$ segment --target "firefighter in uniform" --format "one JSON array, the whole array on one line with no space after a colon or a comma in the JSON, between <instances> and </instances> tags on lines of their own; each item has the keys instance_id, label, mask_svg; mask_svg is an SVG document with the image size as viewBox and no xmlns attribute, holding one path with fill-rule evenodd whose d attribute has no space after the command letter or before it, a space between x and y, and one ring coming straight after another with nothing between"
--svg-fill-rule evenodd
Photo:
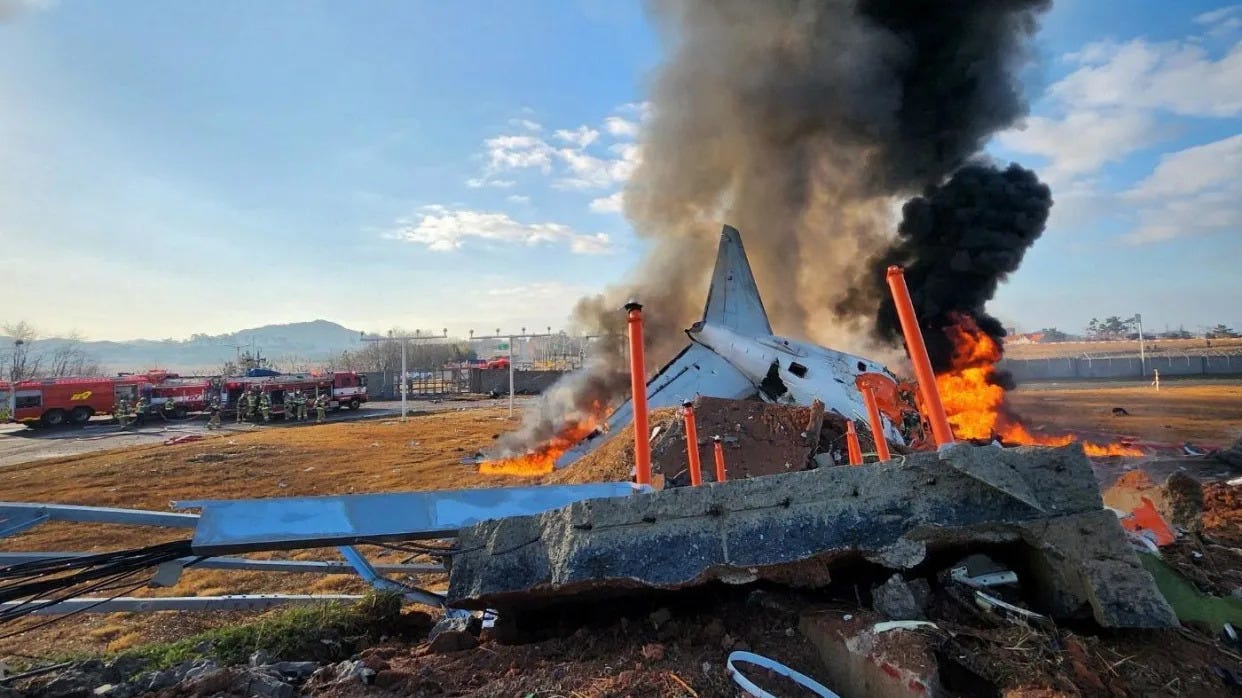
<instances>
[{"instance_id":1,"label":"firefighter in uniform","mask_svg":"<svg viewBox=\"0 0 1242 698\"><path fill-rule=\"evenodd\" d=\"M249 397L248 393L243 391L239 396L236 408L236 422L241 423L245 417L249 409Z\"/></svg>"},{"instance_id":2,"label":"firefighter in uniform","mask_svg":"<svg viewBox=\"0 0 1242 698\"><path fill-rule=\"evenodd\" d=\"M129 406L128 401L124 399L120 399L116 404L114 410L117 421L120 425L121 429L125 429L129 424Z\"/></svg>"},{"instance_id":3,"label":"firefighter in uniform","mask_svg":"<svg viewBox=\"0 0 1242 698\"><path fill-rule=\"evenodd\" d=\"M209 420L206 427L209 430L221 429L221 422L220 418L221 406L219 401L217 398L213 398L208 408L209 412Z\"/></svg>"},{"instance_id":4,"label":"firefighter in uniform","mask_svg":"<svg viewBox=\"0 0 1242 698\"><path fill-rule=\"evenodd\" d=\"M7 396L0 396L0 420L0 424L7 423L11 417L9 407L9 402Z\"/></svg>"},{"instance_id":5,"label":"firefighter in uniform","mask_svg":"<svg viewBox=\"0 0 1242 698\"><path fill-rule=\"evenodd\" d=\"M307 421L309 412L308 407L308 395L304 394L299 391L296 402L298 415L298 420L303 422Z\"/></svg>"},{"instance_id":6,"label":"firefighter in uniform","mask_svg":"<svg viewBox=\"0 0 1242 698\"><path fill-rule=\"evenodd\" d=\"M264 422L270 422L271 410L272 403L270 393L265 391L260 393L259 403L262 416Z\"/></svg>"},{"instance_id":7,"label":"firefighter in uniform","mask_svg":"<svg viewBox=\"0 0 1242 698\"><path fill-rule=\"evenodd\" d=\"M326 418L326 411L328 400L326 395L320 395L315 399L316 419L316 423L323 423Z\"/></svg>"},{"instance_id":8,"label":"firefighter in uniform","mask_svg":"<svg viewBox=\"0 0 1242 698\"><path fill-rule=\"evenodd\" d=\"M162 415L165 421L169 421L175 414L176 406L173 398L169 397L164 401L162 409Z\"/></svg>"},{"instance_id":9,"label":"firefighter in uniform","mask_svg":"<svg viewBox=\"0 0 1242 698\"><path fill-rule=\"evenodd\" d=\"M260 389L258 385L252 386L249 404L249 418L253 421L257 421L259 416L260 398Z\"/></svg>"},{"instance_id":10,"label":"firefighter in uniform","mask_svg":"<svg viewBox=\"0 0 1242 698\"><path fill-rule=\"evenodd\" d=\"M146 417L148 413L149 400L144 396L140 396L135 405L135 424L138 426L142 426L145 422Z\"/></svg>"},{"instance_id":11,"label":"firefighter in uniform","mask_svg":"<svg viewBox=\"0 0 1242 698\"><path fill-rule=\"evenodd\" d=\"M291 422L297 420L297 406L298 390L287 392L284 397L285 413L285 418L286 422Z\"/></svg>"}]
</instances>

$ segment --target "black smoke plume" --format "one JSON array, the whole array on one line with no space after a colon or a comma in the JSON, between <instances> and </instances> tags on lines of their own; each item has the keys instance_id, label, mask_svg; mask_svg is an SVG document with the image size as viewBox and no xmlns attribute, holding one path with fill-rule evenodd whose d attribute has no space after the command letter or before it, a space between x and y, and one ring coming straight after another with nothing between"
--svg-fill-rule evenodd
<instances>
[{"instance_id":1,"label":"black smoke plume","mask_svg":"<svg viewBox=\"0 0 1242 698\"><path fill-rule=\"evenodd\" d=\"M640 135L642 159L624 192L624 212L649 251L629 283L579 303L574 317L584 329L618 328L625 299L635 298L646 305L649 370L655 370L686 343L682 330L700 317L722 222L740 228L774 329L783 334L858 352L874 350L874 305L863 311L843 303L850 289L864 282L858 261L878 255L891 237L893 201L940 183L977 153L994 133L1015 123L1027 110L1016 75L1026 61L1039 16L1051 3L1046 0L655 0L647 4L670 56L656 74L649 97L651 114ZM594 369L613 376L591 384L610 386L609 403L626 398L624 352L599 352ZM538 429L523 430L509 445L534 444L560 419L555 409L543 409ZM579 411L598 397L593 391L566 402Z\"/></svg>"},{"instance_id":2,"label":"black smoke plume","mask_svg":"<svg viewBox=\"0 0 1242 698\"><path fill-rule=\"evenodd\" d=\"M956 322L956 316L969 315L983 331L1003 347L1004 329L1000 321L986 312L985 306L1008 275L1017 270L1027 250L1043 233L1052 203L1051 191L1032 172L1012 163L1004 170L983 164L963 166L944 185L931 187L905 204L897 238L890 248L871 262L869 296L881 299L874 329L882 340L896 344L902 337L895 308L883 277L889 265L902 265L933 366L939 372L950 368L954 345L943 330Z\"/></svg>"}]
</instances>

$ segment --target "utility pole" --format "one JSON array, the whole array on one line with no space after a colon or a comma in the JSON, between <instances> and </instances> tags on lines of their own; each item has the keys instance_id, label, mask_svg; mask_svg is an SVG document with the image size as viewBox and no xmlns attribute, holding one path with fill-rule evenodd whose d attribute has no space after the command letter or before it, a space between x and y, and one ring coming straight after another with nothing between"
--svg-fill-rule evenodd
<instances>
[{"instance_id":1,"label":"utility pole","mask_svg":"<svg viewBox=\"0 0 1242 698\"><path fill-rule=\"evenodd\" d=\"M1140 347L1140 361L1141 373L1145 379L1146 374L1145 361L1145 346L1141 314L1135 314L1134 319L1137 324Z\"/></svg>"},{"instance_id":2,"label":"utility pole","mask_svg":"<svg viewBox=\"0 0 1242 698\"><path fill-rule=\"evenodd\" d=\"M447 329L444 329L443 336L438 338L433 335L421 335L421 330L417 330L414 336L405 335L395 336L390 330L387 337L367 337L364 332L359 340L366 342L376 342L397 341L401 342L401 369L400 378L401 422L406 422L408 413L407 404L408 383L407 354L407 345L409 341L419 341L427 339L440 339L447 338Z\"/></svg>"}]
</instances>

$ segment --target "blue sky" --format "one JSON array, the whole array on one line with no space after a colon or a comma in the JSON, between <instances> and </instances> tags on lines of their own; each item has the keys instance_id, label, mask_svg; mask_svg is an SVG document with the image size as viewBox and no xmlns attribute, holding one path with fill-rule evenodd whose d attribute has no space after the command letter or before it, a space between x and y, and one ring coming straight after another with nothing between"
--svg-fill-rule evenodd
<instances>
[{"instance_id":1,"label":"blue sky","mask_svg":"<svg viewBox=\"0 0 1242 698\"><path fill-rule=\"evenodd\" d=\"M575 298L623 278L643 250L622 217L616 196L642 152L637 139L647 81L661 59L661 48L638 3L586 0L547 2L211 2L0 0L0 256L10 282L0 321L30 320L48 334L77 330L92 338L175 337L323 317L369 332L394 325L469 330L560 327ZM1216 2L1060 0L1046 19L1037 45L1041 62L1025 75L1034 108L1025 128L999 135L989 151L1036 168L1052 186L1056 203L1050 228L992 307L1025 330L1051 325L1078 331L1091 316L1142 314L1150 327L1228 323L1242 330L1242 135L1242 8Z\"/></svg>"}]
</instances>

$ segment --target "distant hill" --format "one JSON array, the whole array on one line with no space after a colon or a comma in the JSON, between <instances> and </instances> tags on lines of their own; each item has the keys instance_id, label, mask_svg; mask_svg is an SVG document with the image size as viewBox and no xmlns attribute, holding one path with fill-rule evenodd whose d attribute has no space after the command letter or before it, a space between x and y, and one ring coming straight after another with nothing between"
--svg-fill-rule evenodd
<instances>
[{"instance_id":1,"label":"distant hill","mask_svg":"<svg viewBox=\"0 0 1242 698\"><path fill-rule=\"evenodd\" d=\"M75 343L110 373L160 368L181 372L214 370L230 359L236 359L239 345L242 351L256 351L283 369L297 368L281 362L319 363L344 350L358 348L360 332L326 320L263 326L221 335L195 335L186 340L83 341ZM37 339L33 350L50 352L67 343L63 338ZM7 346L12 340L0 335L0 346Z\"/></svg>"}]
</instances>

